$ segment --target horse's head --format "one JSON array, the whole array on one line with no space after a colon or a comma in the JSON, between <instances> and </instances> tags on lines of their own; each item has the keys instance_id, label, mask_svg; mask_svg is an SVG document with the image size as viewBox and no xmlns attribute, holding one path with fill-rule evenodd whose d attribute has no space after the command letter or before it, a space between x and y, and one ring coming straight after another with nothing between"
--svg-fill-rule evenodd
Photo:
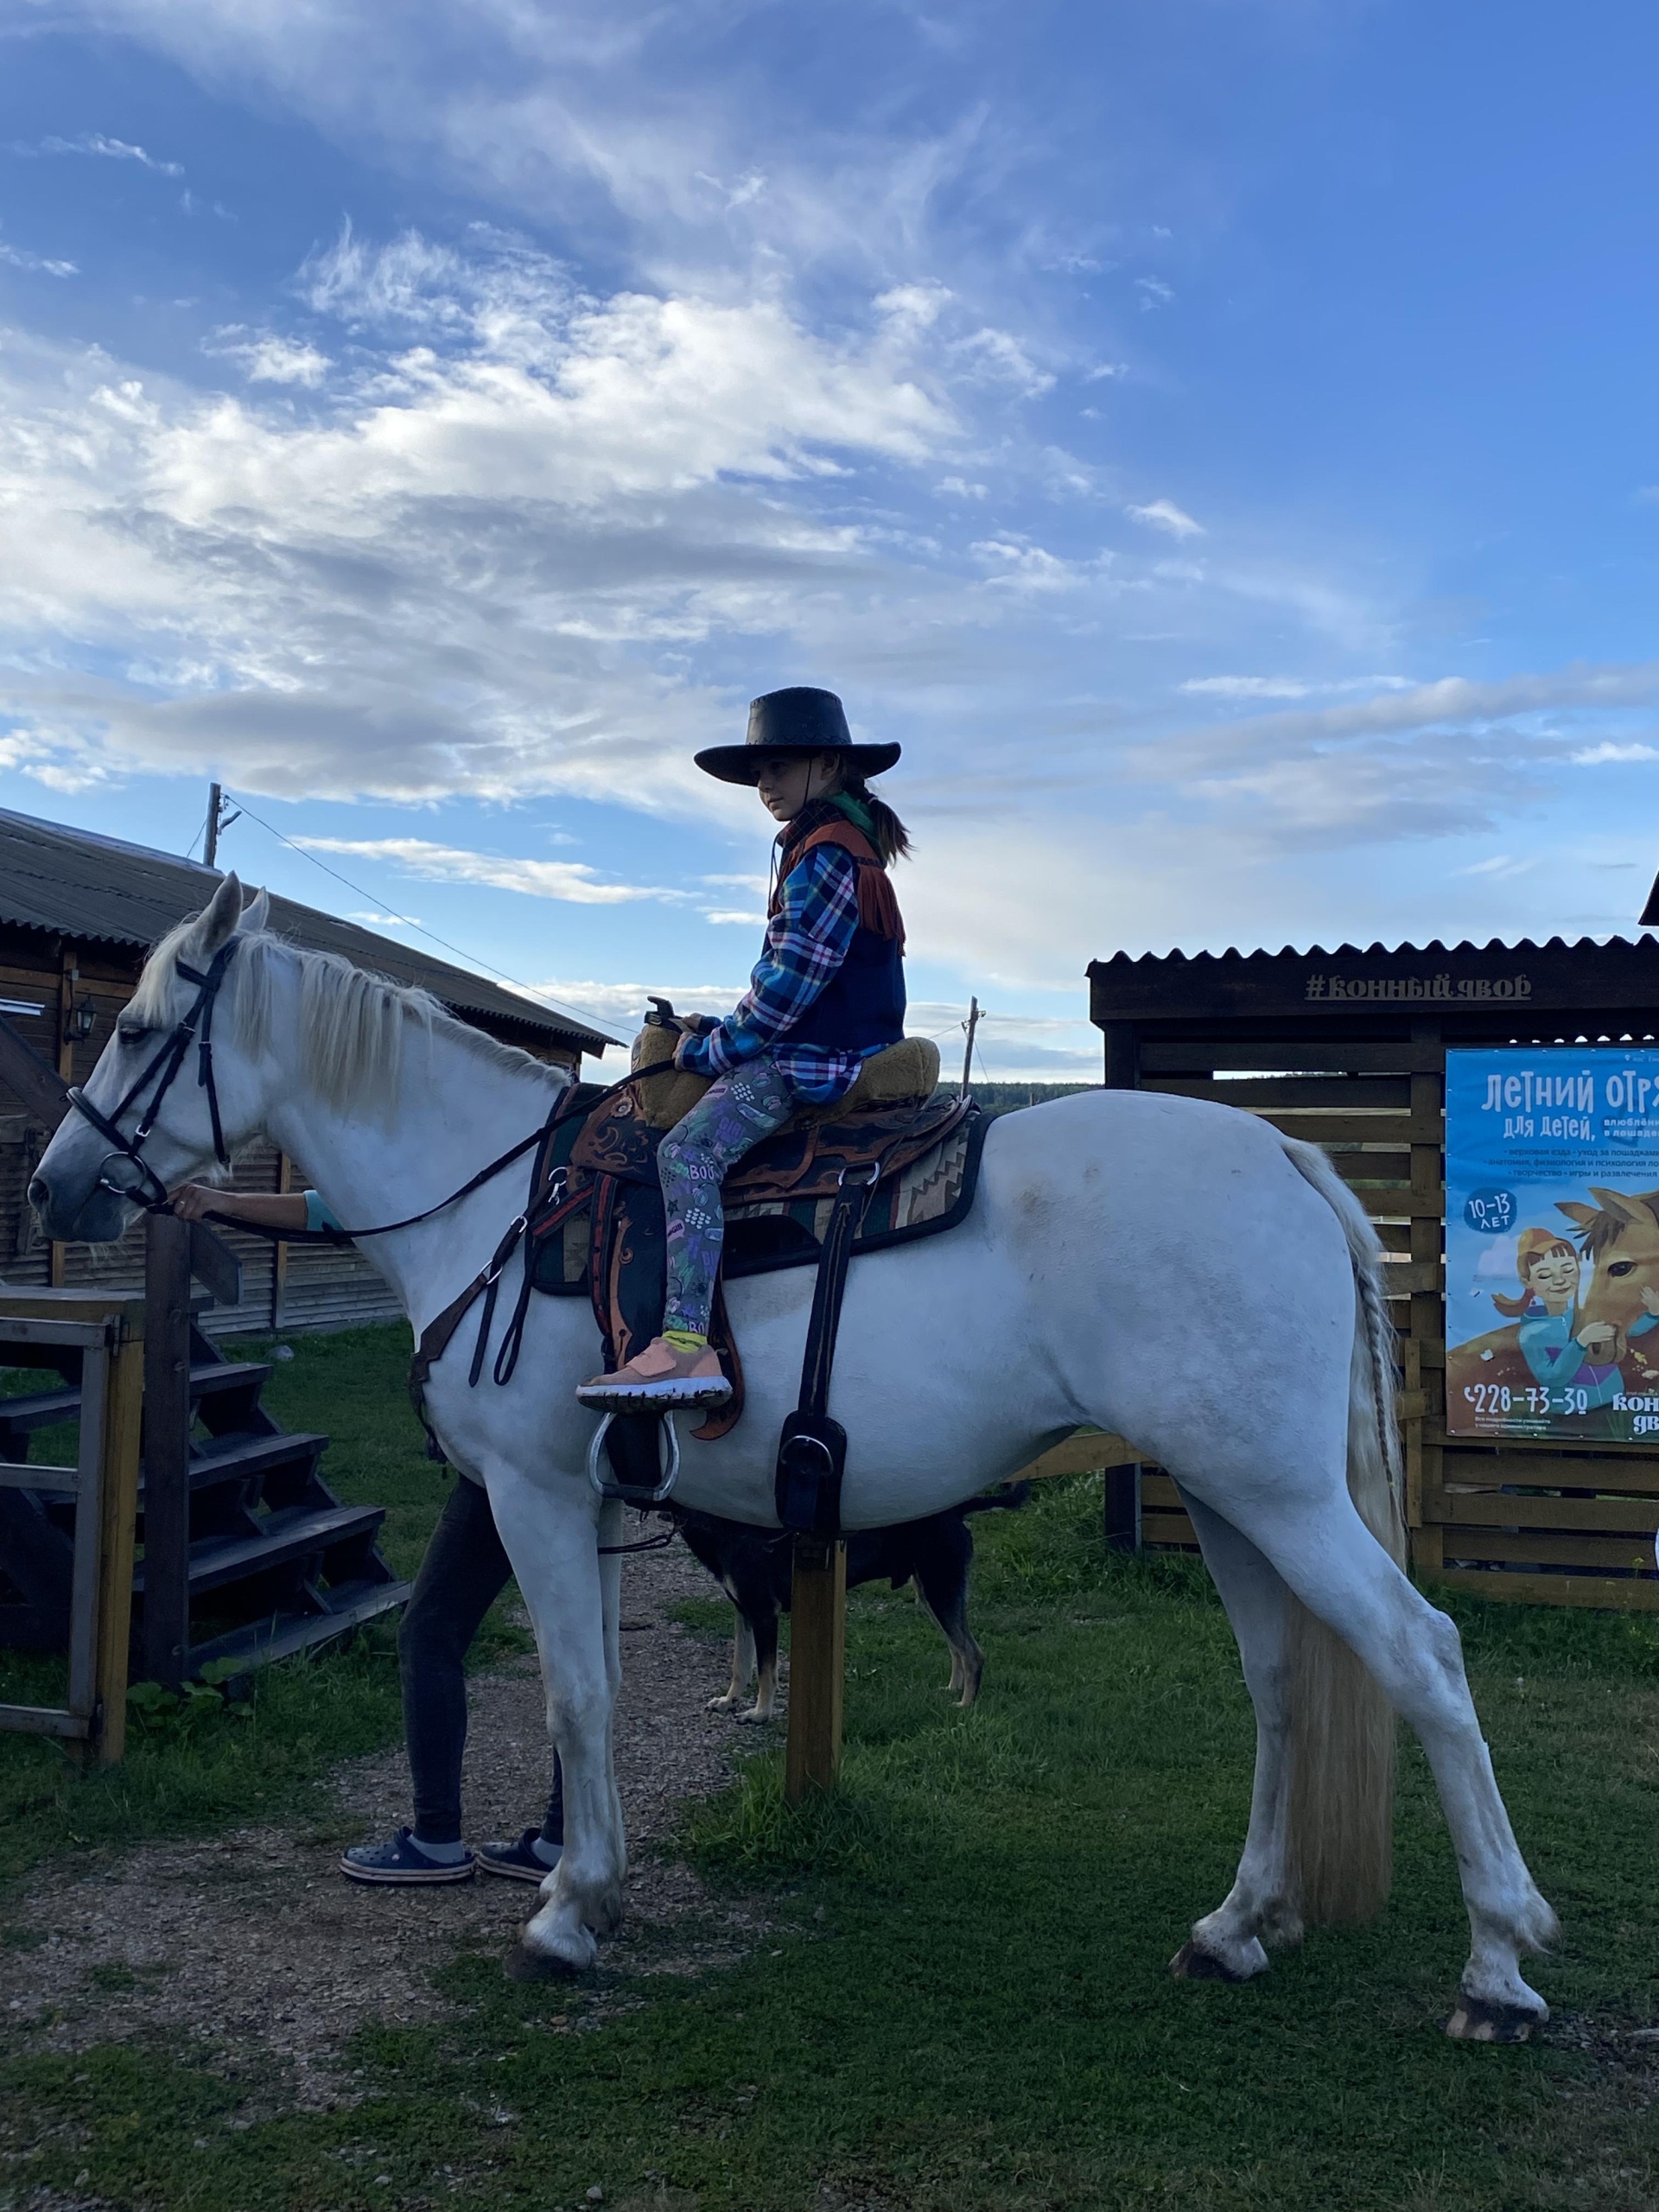
<instances>
[{"instance_id":1,"label":"horse's head","mask_svg":"<svg viewBox=\"0 0 1659 2212\"><path fill-rule=\"evenodd\" d=\"M250 1061L236 1046L236 1023L229 1018L238 982L234 956L226 963L219 988L223 1002L212 1008L212 1088L200 1079L206 1067L195 1038L188 1039L157 1104L156 1091L165 1077L168 1045L201 995L203 987L181 970L206 976L238 934L258 932L266 924L266 895L258 892L245 907L242 887L233 874L223 880L206 911L157 944L84 1090L86 1102L131 1142L143 1120L154 1115L142 1148L143 1168L169 1187L215 1162L214 1100L226 1146L245 1141L258 1128L260 1099ZM119 1237L137 1210L130 1192L147 1183L143 1171L81 1112L72 1109L48 1144L28 1192L45 1234L55 1240L107 1243ZM153 1062L156 1076L133 1096L133 1088Z\"/></svg>"},{"instance_id":2,"label":"horse's head","mask_svg":"<svg viewBox=\"0 0 1659 2212\"><path fill-rule=\"evenodd\" d=\"M1623 1355L1628 1327L1647 1312L1643 1295L1644 1289L1659 1294L1659 1191L1630 1195L1592 1186L1597 1207L1567 1201L1557 1205L1578 1227L1583 1255L1594 1262L1593 1281L1580 1312L1582 1322L1609 1324L1619 1332L1614 1357Z\"/></svg>"}]
</instances>

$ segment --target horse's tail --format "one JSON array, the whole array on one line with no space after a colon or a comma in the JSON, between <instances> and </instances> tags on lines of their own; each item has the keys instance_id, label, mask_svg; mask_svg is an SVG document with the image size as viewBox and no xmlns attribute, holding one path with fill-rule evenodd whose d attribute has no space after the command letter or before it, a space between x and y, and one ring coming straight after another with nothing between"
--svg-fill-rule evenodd
<instances>
[{"instance_id":1,"label":"horse's tail","mask_svg":"<svg viewBox=\"0 0 1659 2212\"><path fill-rule=\"evenodd\" d=\"M1396 1726L1392 1707L1349 1646L1293 1597L1288 1652L1291 1726L1287 1831L1291 1890L1308 1925L1330 1925L1369 1920L1382 1910L1390 1890ZM1331 1206L1344 1230L1353 1270L1357 1306L1350 1375L1347 1476L1350 1494L1363 1521L1398 1566L1405 1563L1402 1467L1395 1407L1394 1331L1387 1310L1381 1245L1373 1225L1324 1152L1312 1145L1285 1140L1290 1161Z\"/></svg>"}]
</instances>

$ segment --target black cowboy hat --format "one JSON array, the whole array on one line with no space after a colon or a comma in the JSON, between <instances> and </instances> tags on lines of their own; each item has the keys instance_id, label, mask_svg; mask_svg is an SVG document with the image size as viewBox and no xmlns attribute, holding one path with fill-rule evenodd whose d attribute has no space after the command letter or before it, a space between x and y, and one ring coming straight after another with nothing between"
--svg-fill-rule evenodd
<instances>
[{"instance_id":1,"label":"black cowboy hat","mask_svg":"<svg viewBox=\"0 0 1659 2212\"><path fill-rule=\"evenodd\" d=\"M861 778L877 775L892 767L900 756L901 747L897 742L856 744L853 741L840 697L830 691L810 687L791 687L765 695L751 702L746 744L709 747L695 755L696 765L713 776L730 783L754 785L758 781L760 760L763 755L835 753L845 767Z\"/></svg>"}]
</instances>

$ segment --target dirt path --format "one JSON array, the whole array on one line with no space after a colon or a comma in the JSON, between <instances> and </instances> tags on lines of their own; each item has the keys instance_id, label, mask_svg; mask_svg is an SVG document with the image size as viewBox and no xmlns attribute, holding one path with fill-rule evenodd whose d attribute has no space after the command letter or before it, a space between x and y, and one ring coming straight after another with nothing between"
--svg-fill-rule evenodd
<instances>
[{"instance_id":1,"label":"dirt path","mask_svg":"<svg viewBox=\"0 0 1659 2212\"><path fill-rule=\"evenodd\" d=\"M337 1783L340 1818L305 1829L250 1827L203 1843L143 1845L94 1871L48 1873L15 1905L13 1918L48 1931L44 1943L9 1955L3 2034L25 2034L32 2049L72 2050L162 2031L256 2050L280 2062L289 2094L310 2108L351 2098L336 2056L341 2041L364 2021L414 2022L446 2011L430 1978L460 1948L505 1949L535 1904L530 1885L491 1878L425 1891L374 1890L344 1881L334 1870L341 1845L385 1834L409 1815L408 1772L401 1748L343 1768ZM725 1655L665 1618L670 1604L713 1591L706 1573L677 1546L625 1560L622 1608L624 1681L616 1737L619 1784L635 1847L670 1830L683 1800L721 1786L744 1729L704 1707L725 1683ZM549 1767L539 1675L526 1659L474 1680L465 1788L468 1837L512 1836L541 1815ZM742 1952L759 1928L744 1910L711 1901L688 1868L638 1854L627 1883L625 1931L605 1951L608 1963L650 1971L687 1971Z\"/></svg>"}]
</instances>

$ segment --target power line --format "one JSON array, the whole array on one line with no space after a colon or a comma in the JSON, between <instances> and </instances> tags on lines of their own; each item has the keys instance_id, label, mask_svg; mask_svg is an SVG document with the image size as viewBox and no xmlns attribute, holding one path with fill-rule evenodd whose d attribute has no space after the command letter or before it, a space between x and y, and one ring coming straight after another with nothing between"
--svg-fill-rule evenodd
<instances>
[{"instance_id":1,"label":"power line","mask_svg":"<svg viewBox=\"0 0 1659 2212\"><path fill-rule=\"evenodd\" d=\"M570 1012L553 1001L548 994L527 984L429 930L410 918L388 912L385 918L411 930L531 997L542 1000L562 1013ZM359 897L377 905L385 901L318 858L314 853L274 828L253 810L243 798L234 799L238 809L276 839Z\"/></svg>"}]
</instances>

